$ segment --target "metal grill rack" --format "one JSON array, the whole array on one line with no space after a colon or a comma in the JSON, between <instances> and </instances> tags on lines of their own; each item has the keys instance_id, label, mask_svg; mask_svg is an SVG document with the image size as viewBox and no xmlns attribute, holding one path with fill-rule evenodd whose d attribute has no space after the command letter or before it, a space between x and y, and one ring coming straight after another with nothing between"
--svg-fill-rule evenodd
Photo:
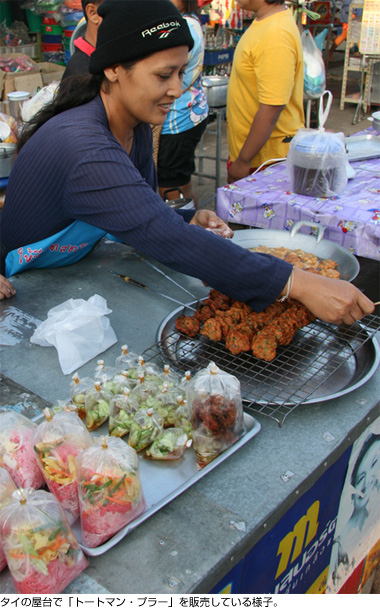
<instances>
[{"instance_id":1,"label":"metal grill rack","mask_svg":"<svg viewBox=\"0 0 380 608\"><path fill-rule=\"evenodd\" d=\"M146 361L154 360L169 364L178 371L183 372L190 370L193 374L207 366L210 361L214 361L221 369L234 375L240 379L244 404L247 410L270 417L282 426L287 416L302 403L318 402L333 398L350 391L362 384L373 374L379 362L379 349L373 338L380 326L380 317L368 314L362 322L357 322L350 326L339 327L316 321L298 331L291 345L277 348L277 356L271 363L259 360L249 353L242 353L236 356L228 352L222 343L209 341L205 336L189 338L175 331L175 319L182 311L174 313L159 327L156 344L144 351L143 355Z\"/></svg>"}]
</instances>

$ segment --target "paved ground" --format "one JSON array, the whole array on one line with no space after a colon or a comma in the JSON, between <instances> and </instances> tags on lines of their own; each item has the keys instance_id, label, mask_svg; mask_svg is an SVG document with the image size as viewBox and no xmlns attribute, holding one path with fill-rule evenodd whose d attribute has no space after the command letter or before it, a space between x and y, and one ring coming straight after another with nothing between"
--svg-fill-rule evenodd
<instances>
[{"instance_id":1,"label":"paved ground","mask_svg":"<svg viewBox=\"0 0 380 608\"><path fill-rule=\"evenodd\" d=\"M347 136L351 135L368 127L370 123L363 117L356 125L352 124L357 106L353 103L345 103L345 110L340 110L344 55L342 52L336 52L327 72L327 89L333 93L333 103L325 127L334 131L341 131ZM197 194L199 207L215 208L215 181L207 178L201 178L201 183L199 177L193 177L194 188ZM215 157L216 131L216 125L215 121L209 125L204 138L204 155ZM359 74L354 72L350 72L347 84L346 95L352 93L359 92ZM221 153L222 159L226 159L228 155L225 120L223 121L222 130L222 146ZM215 161L205 159L203 172L208 174L215 175ZM220 169L220 186L227 182L226 163L222 161ZM314 101L312 107L312 119L316 117L317 105ZM316 123L311 122L311 127L317 127ZM374 107L371 111L376 111L379 107Z\"/></svg>"}]
</instances>

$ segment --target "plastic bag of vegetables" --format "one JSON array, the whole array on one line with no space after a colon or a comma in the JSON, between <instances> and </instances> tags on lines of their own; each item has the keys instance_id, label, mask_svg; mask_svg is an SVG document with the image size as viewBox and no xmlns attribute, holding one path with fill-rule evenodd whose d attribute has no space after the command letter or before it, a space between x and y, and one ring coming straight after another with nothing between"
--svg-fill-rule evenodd
<instances>
[{"instance_id":1,"label":"plastic bag of vegetables","mask_svg":"<svg viewBox=\"0 0 380 608\"><path fill-rule=\"evenodd\" d=\"M202 468L239 439L245 432L240 383L236 377L218 368L215 363L211 362L206 369L202 370L196 374L191 382L187 394L187 398L192 428L192 439L198 467Z\"/></svg>"},{"instance_id":2,"label":"plastic bag of vegetables","mask_svg":"<svg viewBox=\"0 0 380 608\"><path fill-rule=\"evenodd\" d=\"M75 459L78 454L92 444L93 440L83 423L75 412L62 411L53 416L50 408L45 408L44 412L45 420L38 425L33 436L34 448L40 468L49 489L59 500L66 513L70 525L78 518L80 514Z\"/></svg>"},{"instance_id":3,"label":"plastic bag of vegetables","mask_svg":"<svg viewBox=\"0 0 380 608\"><path fill-rule=\"evenodd\" d=\"M86 392L85 400L86 420L87 430L92 431L100 427L103 423L107 421L109 416L109 404L113 396L112 392L102 387L101 383L98 381L94 383L94 387Z\"/></svg>"},{"instance_id":4,"label":"plastic bag of vegetables","mask_svg":"<svg viewBox=\"0 0 380 608\"><path fill-rule=\"evenodd\" d=\"M17 488L9 474L4 468L0 468L0 510L5 504L11 500L12 494ZM7 564L5 555L0 540L0 572L5 568Z\"/></svg>"},{"instance_id":5,"label":"plastic bag of vegetables","mask_svg":"<svg viewBox=\"0 0 380 608\"><path fill-rule=\"evenodd\" d=\"M131 396L128 388L125 388L123 394L117 394L110 400L109 429L109 434L118 437L122 437L129 433L134 416L139 409L139 406L136 400Z\"/></svg>"},{"instance_id":6,"label":"plastic bag of vegetables","mask_svg":"<svg viewBox=\"0 0 380 608\"><path fill-rule=\"evenodd\" d=\"M191 441L181 428L168 428L163 430L160 434L147 449L145 453L145 457L156 460L176 460L181 458L186 448L191 446Z\"/></svg>"},{"instance_id":7,"label":"plastic bag of vegetables","mask_svg":"<svg viewBox=\"0 0 380 608\"><path fill-rule=\"evenodd\" d=\"M82 542L89 547L96 547L103 543L144 511L146 505L141 484L138 459L136 452L121 438L104 436L96 438L93 445L78 456L76 462L78 477L81 514Z\"/></svg>"},{"instance_id":8,"label":"plastic bag of vegetables","mask_svg":"<svg viewBox=\"0 0 380 608\"><path fill-rule=\"evenodd\" d=\"M32 436L37 424L21 414L13 411L0 413L0 466L6 469L15 483L19 487L38 489L44 485L44 480L34 453Z\"/></svg>"},{"instance_id":9,"label":"plastic bag of vegetables","mask_svg":"<svg viewBox=\"0 0 380 608\"><path fill-rule=\"evenodd\" d=\"M60 503L54 495L43 490L23 489L18 489L13 492L11 499L0 511L0 537L10 572L14 582L16 592L28 594L35 593L41 594L59 593L87 567L88 563L67 521Z\"/></svg>"},{"instance_id":10,"label":"plastic bag of vegetables","mask_svg":"<svg viewBox=\"0 0 380 608\"><path fill-rule=\"evenodd\" d=\"M151 408L148 410L142 409L137 412L132 422L130 432L128 439L128 444L138 452L144 449L154 441L162 431L164 422L163 418Z\"/></svg>"}]
</instances>

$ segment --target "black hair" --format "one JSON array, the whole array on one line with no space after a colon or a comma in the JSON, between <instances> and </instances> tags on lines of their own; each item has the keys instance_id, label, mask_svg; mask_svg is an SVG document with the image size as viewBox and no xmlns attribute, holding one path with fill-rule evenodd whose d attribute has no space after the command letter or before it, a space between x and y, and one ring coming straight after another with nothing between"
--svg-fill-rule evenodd
<instances>
[{"instance_id":1,"label":"black hair","mask_svg":"<svg viewBox=\"0 0 380 608\"><path fill-rule=\"evenodd\" d=\"M285 4L285 0L265 0L265 2L269 5L280 5Z\"/></svg>"},{"instance_id":2,"label":"black hair","mask_svg":"<svg viewBox=\"0 0 380 608\"><path fill-rule=\"evenodd\" d=\"M364 457L369 449L375 442L380 441L380 435L371 433L366 439L360 451L351 474L351 484L355 487L355 482L358 469Z\"/></svg>"},{"instance_id":3,"label":"black hair","mask_svg":"<svg viewBox=\"0 0 380 608\"><path fill-rule=\"evenodd\" d=\"M24 126L18 141L17 148L19 152L23 146L42 125L50 119L59 114L65 111L85 104L91 101L98 95L102 89L107 92L109 86L109 82L104 73L94 75L90 74L86 75L80 74L69 76L61 81L54 99L49 103L43 106ZM121 64L125 70L131 69L136 64L138 60L132 60Z\"/></svg>"},{"instance_id":4,"label":"black hair","mask_svg":"<svg viewBox=\"0 0 380 608\"><path fill-rule=\"evenodd\" d=\"M197 15L198 17L199 13L198 6L198 1L196 0L183 0L183 12L187 14L188 13L193 13Z\"/></svg>"},{"instance_id":5,"label":"black hair","mask_svg":"<svg viewBox=\"0 0 380 608\"><path fill-rule=\"evenodd\" d=\"M101 75L73 75L62 80L58 88L57 93L52 101L41 108L24 126L18 141L17 151L19 151L32 135L48 120L64 111L87 103L96 97L99 93L105 76Z\"/></svg>"}]
</instances>

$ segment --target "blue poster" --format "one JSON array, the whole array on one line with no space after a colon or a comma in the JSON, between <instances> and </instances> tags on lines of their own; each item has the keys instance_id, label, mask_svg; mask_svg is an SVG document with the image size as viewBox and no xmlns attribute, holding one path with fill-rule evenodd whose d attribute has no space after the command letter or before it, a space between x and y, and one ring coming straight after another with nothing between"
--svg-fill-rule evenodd
<instances>
[{"instance_id":1,"label":"blue poster","mask_svg":"<svg viewBox=\"0 0 380 608\"><path fill-rule=\"evenodd\" d=\"M239 593L290 593L294 594L321 593L325 590L340 500L350 454L351 447L316 482L289 510L278 522L269 533L264 536L244 558Z\"/></svg>"}]
</instances>

